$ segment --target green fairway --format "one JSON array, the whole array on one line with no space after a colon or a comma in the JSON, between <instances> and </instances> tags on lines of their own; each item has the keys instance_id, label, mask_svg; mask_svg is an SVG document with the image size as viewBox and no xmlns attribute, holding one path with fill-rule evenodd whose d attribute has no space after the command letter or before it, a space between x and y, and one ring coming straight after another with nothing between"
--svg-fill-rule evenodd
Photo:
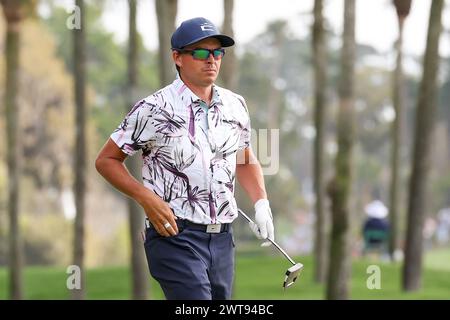
<instances>
[{"instance_id":1,"label":"green fairway","mask_svg":"<svg viewBox=\"0 0 450 320\"><path fill-rule=\"evenodd\" d=\"M351 286L351 299L450 299L450 269L448 265L438 261L450 261L450 250L442 250L427 254L423 278L423 290L413 293L404 293L400 291L401 275L401 264L382 263L365 260L358 260L353 263ZM312 278L313 266L311 257L297 258L305 265L304 270L296 284L285 291L281 287L284 277L284 273L289 266L289 262L281 257L274 257L268 256L256 257L237 256L235 299L323 299L324 293L324 287L313 282ZM87 299L130 299L130 277L129 270L124 267L109 267L105 268L88 270L87 277ZM25 294L27 299L66 299L70 296L66 286L67 275L64 268L30 267L25 270ZM367 267L374 264L379 266L381 274L381 289L368 289L366 283L368 276ZM0 299L5 299L7 295L7 271L3 267L0 271ZM157 284L151 279L151 291L152 299L163 299L163 295Z\"/></svg>"}]
</instances>

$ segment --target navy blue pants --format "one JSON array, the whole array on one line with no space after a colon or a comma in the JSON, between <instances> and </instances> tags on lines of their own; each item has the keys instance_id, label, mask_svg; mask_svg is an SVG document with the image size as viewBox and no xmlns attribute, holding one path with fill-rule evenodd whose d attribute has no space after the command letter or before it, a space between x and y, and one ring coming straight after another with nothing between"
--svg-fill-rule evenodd
<instances>
[{"instance_id":1,"label":"navy blue pants","mask_svg":"<svg viewBox=\"0 0 450 320\"><path fill-rule=\"evenodd\" d=\"M183 299L188 300L220 300L231 299L232 286L234 274L234 245L231 224L229 230L219 233L210 233L192 228L181 219L177 219L179 232L176 236L166 237L160 236L151 225L146 231L145 251L151 276L158 281L165 295L166 299L173 300Z\"/></svg>"}]
</instances>

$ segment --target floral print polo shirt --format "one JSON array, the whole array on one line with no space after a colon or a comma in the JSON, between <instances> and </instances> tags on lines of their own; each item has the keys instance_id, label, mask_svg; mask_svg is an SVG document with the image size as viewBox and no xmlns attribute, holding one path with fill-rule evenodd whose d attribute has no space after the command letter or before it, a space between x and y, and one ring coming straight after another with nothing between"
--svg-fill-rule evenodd
<instances>
[{"instance_id":1,"label":"floral print polo shirt","mask_svg":"<svg viewBox=\"0 0 450 320\"><path fill-rule=\"evenodd\" d=\"M132 155L141 149L143 161L142 176L144 185L169 204L176 216L199 224L222 223L231 223L237 216L237 205L234 197L235 179L235 170L237 162L237 151L250 147L250 120L245 101L242 97L226 89L213 85L213 96L209 107L200 99L178 77L173 83L137 103L128 114L116 130L112 133L111 138L124 153Z\"/></svg>"}]
</instances>

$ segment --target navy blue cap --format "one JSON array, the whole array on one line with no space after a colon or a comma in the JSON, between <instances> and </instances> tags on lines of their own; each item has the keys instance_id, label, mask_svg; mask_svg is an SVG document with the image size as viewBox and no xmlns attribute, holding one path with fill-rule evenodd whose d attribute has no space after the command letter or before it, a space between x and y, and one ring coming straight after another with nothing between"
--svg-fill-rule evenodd
<instances>
[{"instance_id":1,"label":"navy blue cap","mask_svg":"<svg viewBox=\"0 0 450 320\"><path fill-rule=\"evenodd\" d=\"M233 46L235 42L231 37L221 34L217 28L212 22L205 18L201 17L190 19L185 21L176 29L171 38L171 43L172 49L181 49L189 45L210 37L214 37L220 41L222 47L226 47Z\"/></svg>"}]
</instances>

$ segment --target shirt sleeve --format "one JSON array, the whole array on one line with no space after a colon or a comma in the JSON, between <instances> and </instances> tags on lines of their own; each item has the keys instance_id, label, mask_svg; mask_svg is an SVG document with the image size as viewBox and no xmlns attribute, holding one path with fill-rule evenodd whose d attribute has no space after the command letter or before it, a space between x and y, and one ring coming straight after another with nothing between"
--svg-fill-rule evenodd
<instances>
[{"instance_id":1,"label":"shirt sleeve","mask_svg":"<svg viewBox=\"0 0 450 320\"><path fill-rule=\"evenodd\" d=\"M134 155L137 151L141 149L152 140L154 139L155 133L155 129L152 120L152 115L156 107L156 103L151 99L146 98L138 101L110 137L123 152L130 156Z\"/></svg>"}]
</instances>

